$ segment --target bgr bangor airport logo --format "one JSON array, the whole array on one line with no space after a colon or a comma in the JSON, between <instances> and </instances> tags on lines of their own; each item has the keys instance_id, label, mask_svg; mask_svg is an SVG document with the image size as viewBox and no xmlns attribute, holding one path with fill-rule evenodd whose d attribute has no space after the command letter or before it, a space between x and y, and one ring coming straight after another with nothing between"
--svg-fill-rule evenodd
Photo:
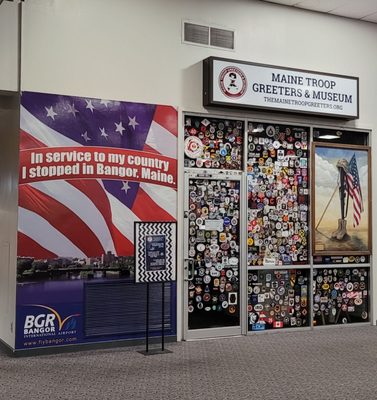
<instances>
[{"instance_id":1,"label":"bgr bangor airport logo","mask_svg":"<svg viewBox=\"0 0 377 400\"><path fill-rule=\"evenodd\" d=\"M36 314L37 313L31 314L25 316L24 327L24 338L32 338L50 336L58 336L76 334L76 317L80 316L80 314L73 314L64 318L54 309L48 306L36 304L28 304L29 307L37 307L47 311Z\"/></svg>"},{"instance_id":2,"label":"bgr bangor airport logo","mask_svg":"<svg viewBox=\"0 0 377 400\"><path fill-rule=\"evenodd\" d=\"M221 90L224 95L230 98L238 98L242 97L245 93L247 89L247 79L245 75L242 70L237 67L231 66L224 68L221 72L219 76L219 85Z\"/></svg>"}]
</instances>

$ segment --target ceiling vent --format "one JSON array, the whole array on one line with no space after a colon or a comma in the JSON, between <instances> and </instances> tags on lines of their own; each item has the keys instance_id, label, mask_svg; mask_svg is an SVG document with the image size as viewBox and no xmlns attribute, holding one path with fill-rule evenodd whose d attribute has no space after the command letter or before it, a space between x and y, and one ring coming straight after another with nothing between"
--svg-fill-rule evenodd
<instances>
[{"instance_id":1,"label":"ceiling vent","mask_svg":"<svg viewBox=\"0 0 377 400\"><path fill-rule=\"evenodd\" d=\"M210 30L210 45L215 47L219 47L229 49L234 49L234 32L229 30L222 29L211 27Z\"/></svg>"},{"instance_id":2,"label":"ceiling vent","mask_svg":"<svg viewBox=\"0 0 377 400\"><path fill-rule=\"evenodd\" d=\"M183 41L184 43L201 45L204 46L221 48L230 50L234 50L234 31L230 30L222 29L214 27L207 25L197 24L189 22L183 22Z\"/></svg>"},{"instance_id":3,"label":"ceiling vent","mask_svg":"<svg viewBox=\"0 0 377 400\"><path fill-rule=\"evenodd\" d=\"M25 1L26 0L16 0L17 4L18 3ZM4 0L0 0L0 6L2 4ZM16 1L14 0L8 0L6 1L12 2Z\"/></svg>"},{"instance_id":4,"label":"ceiling vent","mask_svg":"<svg viewBox=\"0 0 377 400\"><path fill-rule=\"evenodd\" d=\"M207 26L189 23L184 23L184 41L187 42L204 45L209 45L209 27Z\"/></svg>"}]
</instances>

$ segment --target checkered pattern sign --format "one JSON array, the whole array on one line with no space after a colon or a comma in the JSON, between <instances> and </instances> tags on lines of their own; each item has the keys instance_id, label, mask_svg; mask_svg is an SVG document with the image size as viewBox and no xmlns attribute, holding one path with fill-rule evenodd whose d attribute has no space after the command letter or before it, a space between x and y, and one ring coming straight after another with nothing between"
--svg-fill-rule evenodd
<instances>
[{"instance_id":1,"label":"checkered pattern sign","mask_svg":"<svg viewBox=\"0 0 377 400\"><path fill-rule=\"evenodd\" d=\"M175 281L176 277L176 222L135 222L135 283L153 283Z\"/></svg>"}]
</instances>

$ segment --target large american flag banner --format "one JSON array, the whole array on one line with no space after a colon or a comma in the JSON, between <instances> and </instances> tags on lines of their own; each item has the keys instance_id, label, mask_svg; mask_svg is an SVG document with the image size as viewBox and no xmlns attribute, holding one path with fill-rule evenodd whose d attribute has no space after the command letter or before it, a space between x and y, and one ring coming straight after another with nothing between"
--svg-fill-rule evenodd
<instances>
[{"instance_id":1,"label":"large american flag banner","mask_svg":"<svg viewBox=\"0 0 377 400\"><path fill-rule=\"evenodd\" d=\"M348 171L346 171L347 189L350 196L353 200L353 227L359 226L361 218L361 214L364 210L363 206L363 202L359 176L355 153L349 162Z\"/></svg>"},{"instance_id":2,"label":"large american flag banner","mask_svg":"<svg viewBox=\"0 0 377 400\"><path fill-rule=\"evenodd\" d=\"M134 255L134 221L176 221L177 185L176 173L177 161L177 111L175 107L28 92L23 92L21 103L20 164L18 240L18 256L40 258L71 257L83 258L100 256L110 251L116 255Z\"/></svg>"}]
</instances>

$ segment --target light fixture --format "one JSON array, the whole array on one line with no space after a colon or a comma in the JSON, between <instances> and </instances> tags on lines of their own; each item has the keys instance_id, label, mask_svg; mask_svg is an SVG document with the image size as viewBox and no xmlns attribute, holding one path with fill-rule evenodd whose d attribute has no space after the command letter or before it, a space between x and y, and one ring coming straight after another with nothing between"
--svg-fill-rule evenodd
<instances>
[{"instance_id":1,"label":"light fixture","mask_svg":"<svg viewBox=\"0 0 377 400\"><path fill-rule=\"evenodd\" d=\"M319 139L329 140L333 140L340 139L342 135L342 132L338 131L337 130L335 134L333 133L323 132L325 133L319 133L318 138Z\"/></svg>"},{"instance_id":2,"label":"light fixture","mask_svg":"<svg viewBox=\"0 0 377 400\"><path fill-rule=\"evenodd\" d=\"M257 128L252 129L252 132L255 133L259 133L264 131L263 125L262 124L258 124Z\"/></svg>"}]
</instances>

